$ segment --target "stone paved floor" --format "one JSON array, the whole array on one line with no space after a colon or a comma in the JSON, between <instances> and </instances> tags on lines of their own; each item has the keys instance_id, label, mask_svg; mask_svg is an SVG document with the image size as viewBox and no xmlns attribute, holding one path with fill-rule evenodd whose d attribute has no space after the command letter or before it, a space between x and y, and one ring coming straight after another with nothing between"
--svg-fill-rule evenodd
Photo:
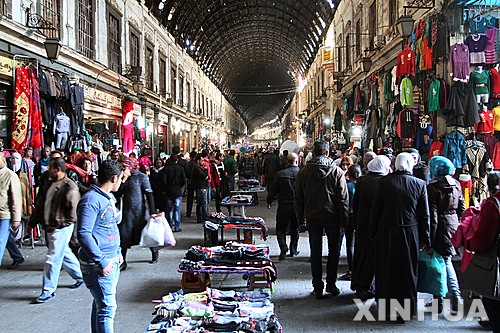
<instances>
[{"instance_id":1,"label":"stone paved floor","mask_svg":"<svg viewBox=\"0 0 500 333\"><path fill-rule=\"evenodd\" d=\"M308 257L308 245L307 234L303 235L300 242L301 253L298 257L277 262L278 249L274 232L276 204L271 210L266 210L264 197L262 194L260 206L247 208L247 216L263 216L269 225L271 236L268 241L278 270L278 279L273 299L275 310L286 333L292 332L483 332L477 323L464 321L450 322L441 318L437 321L411 322L404 325L393 325L377 322L353 322L357 309L352 299L354 294L350 291L348 282L338 282L343 292L339 297L317 300L311 295L310 272ZM0 273L0 332L32 332L43 333L90 332L90 320L91 296L84 286L74 291L68 288L73 282L66 272L62 272L55 298L44 304L29 304L40 294L41 288L43 264L46 250L41 245L34 248L23 247L22 251L26 258L26 262L13 271L4 269L11 262L8 253L4 256ZM178 263L189 246L203 243L203 231L200 224L195 223L195 219L183 217L182 226L183 232L175 234L178 242L176 247L161 250L159 263L154 265L146 263L150 258L150 251L136 246L129 252L129 268L121 274L117 292L118 309L115 324L115 332L121 333L144 332L152 316L153 305L150 301L180 288L180 275L177 271ZM223 283L241 285L245 282L236 278ZM346 270L344 254L339 272Z\"/></svg>"}]
</instances>

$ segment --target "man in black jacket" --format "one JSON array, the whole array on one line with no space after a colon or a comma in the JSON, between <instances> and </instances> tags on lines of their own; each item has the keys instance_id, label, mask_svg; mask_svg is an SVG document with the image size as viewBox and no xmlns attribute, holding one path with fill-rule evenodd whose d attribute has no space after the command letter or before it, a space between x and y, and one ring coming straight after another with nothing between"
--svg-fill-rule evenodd
<instances>
[{"instance_id":1,"label":"man in black jacket","mask_svg":"<svg viewBox=\"0 0 500 333\"><path fill-rule=\"evenodd\" d=\"M264 158L263 165L263 172L265 177L266 183L266 187L269 187L272 183L277 173L280 168L280 161L274 150L274 147L270 147Z\"/></svg>"},{"instance_id":2,"label":"man in black jacket","mask_svg":"<svg viewBox=\"0 0 500 333\"><path fill-rule=\"evenodd\" d=\"M208 198L207 194L208 190L208 179L209 171L205 164L202 154L198 154L195 159L196 163L193 168L192 173L192 178L193 186L196 192L196 196L197 202L196 208L197 222L202 223L208 216Z\"/></svg>"},{"instance_id":3,"label":"man in black jacket","mask_svg":"<svg viewBox=\"0 0 500 333\"><path fill-rule=\"evenodd\" d=\"M313 153L314 157L298 173L295 184L294 200L297 219L301 226L306 226L309 234L312 280L315 295L317 299L323 298L323 292L324 284L322 278L322 238L324 231L328 239L328 258L326 284L326 291L335 296L341 293L336 284L339 258L338 247L341 222L346 222L348 218L348 195L347 186L343 171L328 157L329 143L323 140L319 140L314 143Z\"/></svg>"},{"instance_id":4,"label":"man in black jacket","mask_svg":"<svg viewBox=\"0 0 500 333\"><path fill-rule=\"evenodd\" d=\"M191 215L194 199L195 190L194 185L194 180L192 176L192 172L195 165L196 165L196 161L195 159L197 154L194 150L190 152L190 160L187 165L187 167L188 173L186 174L187 182L187 192L186 213L186 217L190 217Z\"/></svg>"},{"instance_id":5,"label":"man in black jacket","mask_svg":"<svg viewBox=\"0 0 500 333\"><path fill-rule=\"evenodd\" d=\"M297 249L299 237L298 225L294 208L294 185L296 177L299 171L297 164L298 157L294 152L287 155L287 164L286 168L278 172L272 184L268 187L267 206L269 210L276 196L278 197L278 206L276 218L276 231L278 243L281 251L280 252L279 260L285 260L288 249L286 242L286 231L288 226L290 226L290 256L295 256L300 253Z\"/></svg>"},{"instance_id":6,"label":"man in black jacket","mask_svg":"<svg viewBox=\"0 0 500 333\"><path fill-rule=\"evenodd\" d=\"M171 163L176 163L172 160L172 156L176 156L177 158L177 162L176 162L184 171L186 179L189 179L191 175L191 170L189 167L188 162L184 157L179 146L175 145L172 148L172 154L171 158L167 161L167 165ZM185 194L186 186L182 186L182 192L183 196Z\"/></svg>"},{"instance_id":7,"label":"man in black jacket","mask_svg":"<svg viewBox=\"0 0 500 333\"><path fill-rule=\"evenodd\" d=\"M186 183L186 178L184 169L179 164L179 159L178 155L172 155L170 158L171 163L166 166L163 173L165 187L164 188L165 191L164 196L166 197L167 205L167 219L174 232L178 232L182 231L180 227L181 219L181 209L183 189Z\"/></svg>"}]
</instances>

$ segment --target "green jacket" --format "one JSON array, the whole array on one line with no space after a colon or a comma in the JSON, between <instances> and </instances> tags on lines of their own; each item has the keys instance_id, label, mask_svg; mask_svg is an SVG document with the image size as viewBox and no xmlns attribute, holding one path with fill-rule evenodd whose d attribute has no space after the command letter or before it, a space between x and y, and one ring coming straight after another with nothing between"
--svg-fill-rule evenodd
<instances>
[{"instance_id":1,"label":"green jacket","mask_svg":"<svg viewBox=\"0 0 500 333\"><path fill-rule=\"evenodd\" d=\"M414 105L413 87L412 83L410 79L405 77L403 79L401 83L401 93L400 97L402 106L404 107L406 106L413 107Z\"/></svg>"},{"instance_id":2,"label":"green jacket","mask_svg":"<svg viewBox=\"0 0 500 333\"><path fill-rule=\"evenodd\" d=\"M236 162L234 158L231 156L229 155L225 157L223 161L225 169L228 175L229 176L233 176L237 173Z\"/></svg>"}]
</instances>

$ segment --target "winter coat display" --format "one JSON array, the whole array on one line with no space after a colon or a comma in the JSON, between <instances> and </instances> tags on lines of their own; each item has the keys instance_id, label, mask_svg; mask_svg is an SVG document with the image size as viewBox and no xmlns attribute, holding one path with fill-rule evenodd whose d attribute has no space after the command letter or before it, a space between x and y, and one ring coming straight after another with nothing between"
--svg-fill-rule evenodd
<instances>
[{"instance_id":1,"label":"winter coat display","mask_svg":"<svg viewBox=\"0 0 500 333\"><path fill-rule=\"evenodd\" d=\"M443 113L446 117L447 126L452 126L469 127L479 122L479 107L477 103L476 98L472 89L467 83L461 82L455 82L452 86L448 102L446 108Z\"/></svg>"},{"instance_id":2,"label":"winter coat display","mask_svg":"<svg viewBox=\"0 0 500 333\"><path fill-rule=\"evenodd\" d=\"M451 239L458 227L461 215L465 208L465 202L462 193L461 187L457 180L450 176L444 176L432 180L427 187L428 193L429 209L430 213L431 247L439 254L443 256L456 255L455 247L451 244Z\"/></svg>"},{"instance_id":3,"label":"winter coat display","mask_svg":"<svg viewBox=\"0 0 500 333\"><path fill-rule=\"evenodd\" d=\"M420 243L430 245L430 231L426 184L421 180L414 177L410 172L397 171L380 179L372 208L369 235L370 239L375 239L376 247L376 295L378 299L384 299L387 303L391 299L397 299L400 303L404 300L410 300L411 314L416 314L417 306L417 272Z\"/></svg>"},{"instance_id":4,"label":"winter coat display","mask_svg":"<svg viewBox=\"0 0 500 333\"><path fill-rule=\"evenodd\" d=\"M147 175L136 170L121 186L116 196L122 200L122 222L118 225L120 233L120 247L127 249L134 245L138 245L140 240L142 230L150 219L150 214L154 214L155 210L153 192ZM146 206L146 200L149 208L149 211Z\"/></svg>"},{"instance_id":5,"label":"winter coat display","mask_svg":"<svg viewBox=\"0 0 500 333\"><path fill-rule=\"evenodd\" d=\"M373 280L375 272L375 245L374 241L370 239L368 235L371 210L375 195L377 191L379 181L384 175L370 172L356 181L356 188L353 200L353 219L355 223L356 237L356 241L354 245L353 268L351 282L351 289L354 290L361 288L369 290Z\"/></svg>"}]
</instances>

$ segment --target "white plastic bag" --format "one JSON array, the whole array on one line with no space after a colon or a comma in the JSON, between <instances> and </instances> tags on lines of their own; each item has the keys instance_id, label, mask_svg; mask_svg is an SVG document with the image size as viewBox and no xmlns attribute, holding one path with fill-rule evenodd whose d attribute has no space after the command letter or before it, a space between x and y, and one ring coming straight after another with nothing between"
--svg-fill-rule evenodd
<instances>
[{"instance_id":1,"label":"white plastic bag","mask_svg":"<svg viewBox=\"0 0 500 333\"><path fill-rule=\"evenodd\" d=\"M165 228L164 239L164 246L170 246L174 247L176 245L176 241L173 234L172 230L168 222L164 216L163 212L162 215L162 217L164 221Z\"/></svg>"},{"instance_id":2,"label":"white plastic bag","mask_svg":"<svg viewBox=\"0 0 500 333\"><path fill-rule=\"evenodd\" d=\"M141 235L140 246L145 247L163 247L165 243L165 235L166 233L164 221L165 219L163 215L161 215L154 218L151 218L147 224L142 231Z\"/></svg>"}]
</instances>

